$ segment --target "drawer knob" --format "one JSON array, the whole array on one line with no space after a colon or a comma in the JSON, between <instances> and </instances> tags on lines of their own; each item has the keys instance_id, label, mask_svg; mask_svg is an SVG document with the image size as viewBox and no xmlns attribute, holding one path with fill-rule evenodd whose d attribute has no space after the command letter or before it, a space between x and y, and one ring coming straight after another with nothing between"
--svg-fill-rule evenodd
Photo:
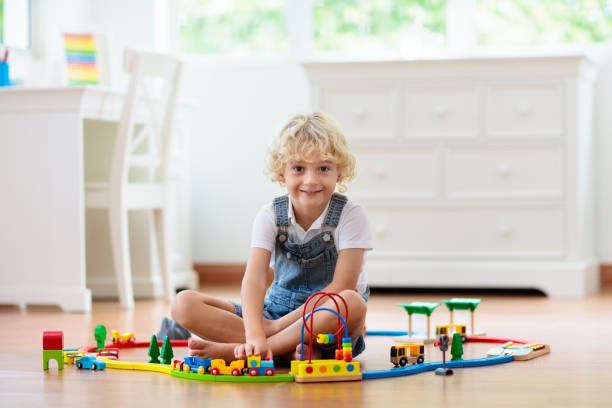
<instances>
[{"instance_id":1,"label":"drawer knob","mask_svg":"<svg viewBox=\"0 0 612 408\"><path fill-rule=\"evenodd\" d=\"M437 117L441 118L446 117L448 113L448 109L447 107L442 105L439 105L434 108L434 112Z\"/></svg>"},{"instance_id":2,"label":"drawer knob","mask_svg":"<svg viewBox=\"0 0 612 408\"><path fill-rule=\"evenodd\" d=\"M527 116L531 114L532 110L532 108L530 104L526 103L522 103L518 105L518 111L521 117L522 116Z\"/></svg>"},{"instance_id":3,"label":"drawer knob","mask_svg":"<svg viewBox=\"0 0 612 408\"><path fill-rule=\"evenodd\" d=\"M512 234L512 230L510 226L506 225L502 225L501 227L500 225L499 232L500 236L506 238L511 236Z\"/></svg>"},{"instance_id":4,"label":"drawer knob","mask_svg":"<svg viewBox=\"0 0 612 408\"><path fill-rule=\"evenodd\" d=\"M498 174L501 176L506 178L510 176L511 174L511 170L509 166L505 164L503 164L498 166Z\"/></svg>"},{"instance_id":5,"label":"drawer knob","mask_svg":"<svg viewBox=\"0 0 612 408\"><path fill-rule=\"evenodd\" d=\"M366 115L367 117L367 112L365 108L362 107L355 110L353 115L354 119L361 120L365 119Z\"/></svg>"}]
</instances>

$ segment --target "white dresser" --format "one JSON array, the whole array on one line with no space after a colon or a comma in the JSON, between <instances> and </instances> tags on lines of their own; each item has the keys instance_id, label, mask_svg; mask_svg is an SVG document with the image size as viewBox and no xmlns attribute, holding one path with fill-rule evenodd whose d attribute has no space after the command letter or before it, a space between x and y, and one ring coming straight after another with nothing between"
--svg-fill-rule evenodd
<instances>
[{"instance_id":1,"label":"white dresser","mask_svg":"<svg viewBox=\"0 0 612 408\"><path fill-rule=\"evenodd\" d=\"M375 250L368 255L366 267L371 287L398 287L536 288L552 296L583 296L599 287L599 266L594 253L592 162L592 91L595 68L584 56L573 56L381 62L303 63L311 86L311 109L326 111L339 122L358 158L358 176L349 186L348 195L366 206L374 239Z\"/></svg>"}]
</instances>

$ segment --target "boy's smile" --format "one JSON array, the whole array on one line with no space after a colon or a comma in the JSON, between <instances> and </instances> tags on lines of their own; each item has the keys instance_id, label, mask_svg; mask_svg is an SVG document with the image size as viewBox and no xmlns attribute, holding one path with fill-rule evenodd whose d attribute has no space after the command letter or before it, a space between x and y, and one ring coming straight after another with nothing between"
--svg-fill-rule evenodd
<instances>
[{"instance_id":1,"label":"boy's smile","mask_svg":"<svg viewBox=\"0 0 612 408\"><path fill-rule=\"evenodd\" d=\"M297 222L306 230L312 223L325 209L331 197L335 190L336 184L341 178L336 165L329 161L319 160L312 161L302 160L288 162L284 171L280 178L284 182L291 197L291 201Z\"/></svg>"}]
</instances>

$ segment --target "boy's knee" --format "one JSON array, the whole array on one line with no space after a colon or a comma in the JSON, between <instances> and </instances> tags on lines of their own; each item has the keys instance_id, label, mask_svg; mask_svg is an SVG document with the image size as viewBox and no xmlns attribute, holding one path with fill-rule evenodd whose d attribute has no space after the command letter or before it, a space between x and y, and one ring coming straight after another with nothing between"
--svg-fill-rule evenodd
<instances>
[{"instance_id":1,"label":"boy's knee","mask_svg":"<svg viewBox=\"0 0 612 408\"><path fill-rule=\"evenodd\" d=\"M344 290L339 293L343 298L346 302L349 309L349 321L352 322L362 321L365 317L367 309L367 305L363 298L360 294L353 290Z\"/></svg>"},{"instance_id":2,"label":"boy's knee","mask_svg":"<svg viewBox=\"0 0 612 408\"><path fill-rule=\"evenodd\" d=\"M189 311L192 310L192 306L196 296L194 296L197 292L190 290L185 290L178 293L173 300L171 306L170 310L171 318L178 323L183 326L188 325L188 322L190 315Z\"/></svg>"}]
</instances>

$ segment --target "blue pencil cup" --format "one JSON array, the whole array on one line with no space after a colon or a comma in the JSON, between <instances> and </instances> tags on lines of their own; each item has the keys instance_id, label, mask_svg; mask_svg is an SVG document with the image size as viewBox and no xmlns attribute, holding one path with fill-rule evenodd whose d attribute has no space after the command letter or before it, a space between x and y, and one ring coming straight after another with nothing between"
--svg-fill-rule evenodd
<instances>
[{"instance_id":1,"label":"blue pencil cup","mask_svg":"<svg viewBox=\"0 0 612 408\"><path fill-rule=\"evenodd\" d=\"M9 78L9 66L7 62L0 62L0 86L7 86L11 85Z\"/></svg>"}]
</instances>

